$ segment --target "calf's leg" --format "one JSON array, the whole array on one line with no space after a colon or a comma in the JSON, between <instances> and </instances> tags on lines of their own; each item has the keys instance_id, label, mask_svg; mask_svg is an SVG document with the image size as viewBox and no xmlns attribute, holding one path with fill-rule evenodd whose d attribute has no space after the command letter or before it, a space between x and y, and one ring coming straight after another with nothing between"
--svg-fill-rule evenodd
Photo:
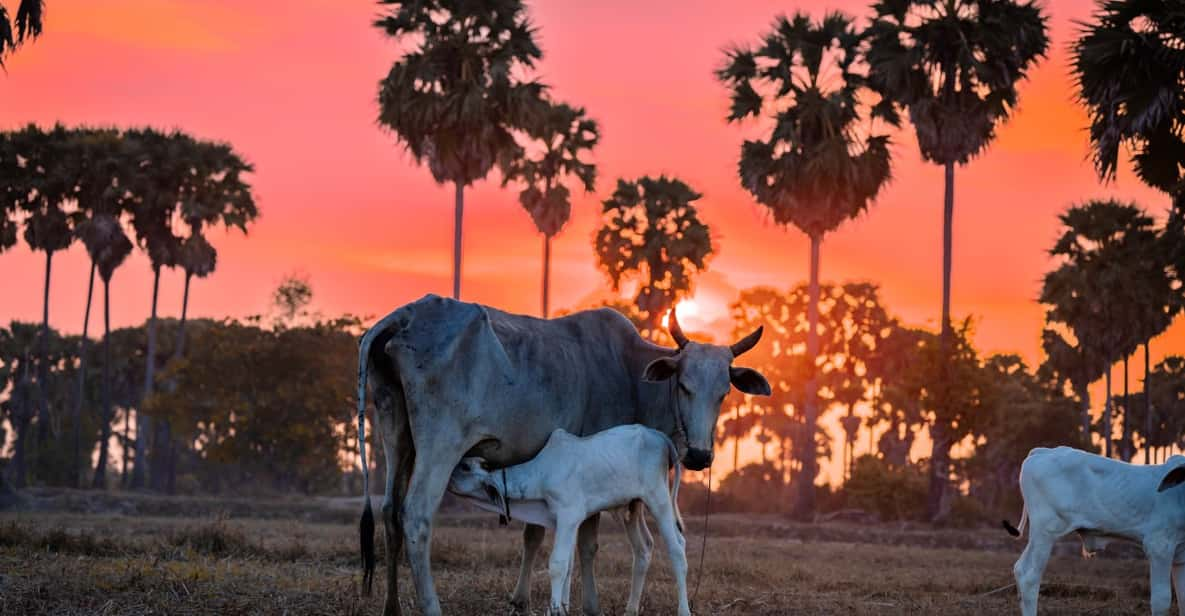
<instances>
[{"instance_id":1,"label":"calf's leg","mask_svg":"<svg viewBox=\"0 0 1185 616\"><path fill-rule=\"evenodd\" d=\"M599 512L591 516L581 524L578 531L577 540L582 578L582 605L585 616L596 616L600 614L598 597L595 580L595 558L598 548L597 539L599 523Z\"/></svg>"},{"instance_id":2,"label":"calf's leg","mask_svg":"<svg viewBox=\"0 0 1185 616\"><path fill-rule=\"evenodd\" d=\"M1179 616L1185 616L1185 562L1175 562L1172 566L1172 580L1178 604L1178 610Z\"/></svg>"},{"instance_id":3,"label":"calf's leg","mask_svg":"<svg viewBox=\"0 0 1185 616\"><path fill-rule=\"evenodd\" d=\"M1153 616L1168 616L1172 600L1172 551L1165 552L1160 546L1151 546L1145 545L1145 550L1149 560L1150 568L1150 594L1151 612Z\"/></svg>"},{"instance_id":4,"label":"calf's leg","mask_svg":"<svg viewBox=\"0 0 1185 616\"><path fill-rule=\"evenodd\" d=\"M557 515L557 524L552 551L549 561L549 574L551 585L551 593L549 611L549 616L566 616L568 612L570 585L570 573L578 528L583 519Z\"/></svg>"},{"instance_id":5,"label":"calf's leg","mask_svg":"<svg viewBox=\"0 0 1185 616\"><path fill-rule=\"evenodd\" d=\"M523 549L519 575L511 600L512 611L525 614L529 614L530 596L530 580L535 558L545 536L545 527L527 523L524 528L523 535Z\"/></svg>"},{"instance_id":6,"label":"calf's leg","mask_svg":"<svg viewBox=\"0 0 1185 616\"><path fill-rule=\"evenodd\" d=\"M1028 544L1013 569L1021 605L1022 616L1037 616L1037 603L1040 584L1044 569L1048 562L1055 538L1046 535L1040 531L1030 518L1030 532Z\"/></svg>"},{"instance_id":7,"label":"calf's leg","mask_svg":"<svg viewBox=\"0 0 1185 616\"><path fill-rule=\"evenodd\" d=\"M631 547L633 560L630 590L625 612L626 616L638 616L640 609L640 602L643 591L644 584L652 553L653 541L648 531L645 527L644 514L641 501L635 501L629 504L629 510L624 520L625 530Z\"/></svg>"},{"instance_id":8,"label":"calf's leg","mask_svg":"<svg viewBox=\"0 0 1185 616\"><path fill-rule=\"evenodd\" d=\"M646 505L654 516L658 526L658 530L666 545L671 562L672 574L676 582L678 598L678 616L690 616L690 611L687 593L687 577L688 567L685 548L685 539L679 530L675 517L675 512L668 493L664 489L660 494L647 499Z\"/></svg>"}]
</instances>

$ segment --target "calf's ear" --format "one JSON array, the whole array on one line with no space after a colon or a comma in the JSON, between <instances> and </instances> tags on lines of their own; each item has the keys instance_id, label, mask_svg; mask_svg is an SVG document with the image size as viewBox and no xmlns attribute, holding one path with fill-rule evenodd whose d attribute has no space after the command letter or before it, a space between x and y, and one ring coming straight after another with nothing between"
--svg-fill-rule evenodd
<instances>
[{"instance_id":1,"label":"calf's ear","mask_svg":"<svg viewBox=\"0 0 1185 616\"><path fill-rule=\"evenodd\" d=\"M1162 492L1170 488L1172 488L1185 482L1185 466L1177 466L1167 473L1160 483L1157 491Z\"/></svg>"},{"instance_id":2,"label":"calf's ear","mask_svg":"<svg viewBox=\"0 0 1185 616\"><path fill-rule=\"evenodd\" d=\"M739 390L747 394L756 395L769 396L772 392L771 387L766 379L757 371L749 368L739 367L730 367L730 382Z\"/></svg>"},{"instance_id":3,"label":"calf's ear","mask_svg":"<svg viewBox=\"0 0 1185 616\"><path fill-rule=\"evenodd\" d=\"M650 382L659 382L667 380L677 373L678 365L677 360L672 357L661 357L654 360L647 365L643 374L643 380Z\"/></svg>"}]
</instances>

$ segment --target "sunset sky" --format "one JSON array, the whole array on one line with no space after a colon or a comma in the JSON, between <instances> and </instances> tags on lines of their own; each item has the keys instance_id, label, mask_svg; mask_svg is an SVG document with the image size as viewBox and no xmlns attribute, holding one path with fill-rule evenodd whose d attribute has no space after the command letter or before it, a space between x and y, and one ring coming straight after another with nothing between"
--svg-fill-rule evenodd
<instances>
[{"instance_id":1,"label":"sunset sky","mask_svg":"<svg viewBox=\"0 0 1185 616\"><path fill-rule=\"evenodd\" d=\"M319 311L377 316L428 292L446 294L451 290L452 188L437 186L377 124L376 84L396 58L397 47L369 24L380 9L374 2L315 0L263 2L140 0L48 0L44 37L16 52L0 79L0 128L11 129L28 122L179 128L203 138L227 140L257 167L253 180L262 217L248 235L214 236L220 254L217 274L193 286L191 315L238 316L266 311L271 291L285 273L302 272L311 278ZM867 1L791 2L785 1L529 2L545 55L538 72L558 99L584 106L602 124L602 144L595 155L601 178L596 194L577 198L572 221L554 243L553 306L571 309L608 284L595 266L591 244L600 205L618 178L663 173L679 176L704 194L700 215L712 227L717 253L697 287L698 314L690 319L689 330L723 319L738 290L758 284L787 288L806 278L807 244L802 233L776 227L738 183L734 168L744 131L724 122L728 94L712 77L728 43L756 40L777 14L803 8L817 15L836 9L867 16ZM1049 0L1052 52L1021 88L1020 108L987 153L956 173L953 311L977 319L977 340L982 350L1018 352L1037 363L1043 310L1035 301L1058 225L1056 215L1074 202L1099 197L1134 198L1161 219L1168 199L1140 185L1125 168L1113 186L1098 183L1088 161L1084 111L1075 104L1065 49L1094 3L1083 0ZM825 239L821 256L824 281L869 280L880 283L887 307L908 323L935 327L940 306L942 169L922 162L911 132L896 137L893 183L869 212ZM513 190L501 190L493 177L469 192L465 225L463 297L514 311L537 313L542 242ZM40 319L43 257L19 248L0 257L0 321ZM81 246L54 261L51 323L69 331L80 331L87 267ZM149 309L150 271L139 253L114 278L113 326L143 321ZM1153 345L1154 360L1166 352L1185 353L1185 326L1180 321ZM168 274L162 282L162 315L178 314L182 276Z\"/></svg>"}]
</instances>

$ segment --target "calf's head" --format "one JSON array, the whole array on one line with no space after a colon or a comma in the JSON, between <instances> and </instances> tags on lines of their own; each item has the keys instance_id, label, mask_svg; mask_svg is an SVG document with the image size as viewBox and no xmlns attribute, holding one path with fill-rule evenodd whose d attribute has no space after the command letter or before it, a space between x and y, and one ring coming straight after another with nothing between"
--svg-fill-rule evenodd
<instances>
[{"instance_id":1,"label":"calf's head","mask_svg":"<svg viewBox=\"0 0 1185 616\"><path fill-rule=\"evenodd\" d=\"M506 505L501 485L494 472L485 469L485 459L478 457L465 457L451 473L448 489L452 492L459 495L496 504L499 508L504 509Z\"/></svg>"},{"instance_id":2,"label":"calf's head","mask_svg":"<svg viewBox=\"0 0 1185 616\"><path fill-rule=\"evenodd\" d=\"M767 395L771 393L770 385L760 373L752 369L732 365L733 360L756 345L764 331L761 327L734 344L725 346L692 342L684 336L673 309L669 314L668 331L678 346L677 353L656 359L646 366L643 377L647 382L673 382L671 412L675 414L675 430L685 432L688 446L682 463L690 470L703 470L712 464L716 424L722 403L731 386L747 394Z\"/></svg>"}]
</instances>

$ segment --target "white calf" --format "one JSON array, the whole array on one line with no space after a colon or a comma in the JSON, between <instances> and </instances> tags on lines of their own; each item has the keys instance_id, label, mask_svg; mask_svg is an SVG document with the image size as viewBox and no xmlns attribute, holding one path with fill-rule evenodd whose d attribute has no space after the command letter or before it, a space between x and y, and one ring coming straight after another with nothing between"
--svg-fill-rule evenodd
<instances>
[{"instance_id":1,"label":"white calf","mask_svg":"<svg viewBox=\"0 0 1185 616\"><path fill-rule=\"evenodd\" d=\"M1185 614L1185 527L1185 489L1171 489L1185 481L1185 457L1173 456L1165 464L1145 466L1134 465L1065 447L1053 449L1037 448L1032 450L1021 466L1020 485L1025 505L1018 529L1004 521L1005 528L1018 538L1029 526L1029 543L1014 567L1023 616L1035 616L1041 578L1055 541L1071 533L1078 533L1083 543L1083 554L1088 557L1111 541L1133 542L1142 546L1150 562L1151 607L1153 616L1166 616L1172 600L1170 578L1181 603L1180 614Z\"/></svg>"},{"instance_id":2,"label":"white calf","mask_svg":"<svg viewBox=\"0 0 1185 616\"><path fill-rule=\"evenodd\" d=\"M669 553L678 593L678 615L690 615L686 589L687 566L681 520L676 503L681 471L678 454L667 435L640 425L624 425L582 438L556 429L538 455L530 461L500 470L485 470L481 458L465 458L453 472L448 489L480 506L529 523L555 529L555 540L549 564L551 583L550 614L567 614L573 554L579 525L592 515L611 509L623 519L634 555L633 576L626 614L637 615L652 544L640 505L644 504L655 518ZM674 482L668 492L668 472L675 467Z\"/></svg>"}]
</instances>

